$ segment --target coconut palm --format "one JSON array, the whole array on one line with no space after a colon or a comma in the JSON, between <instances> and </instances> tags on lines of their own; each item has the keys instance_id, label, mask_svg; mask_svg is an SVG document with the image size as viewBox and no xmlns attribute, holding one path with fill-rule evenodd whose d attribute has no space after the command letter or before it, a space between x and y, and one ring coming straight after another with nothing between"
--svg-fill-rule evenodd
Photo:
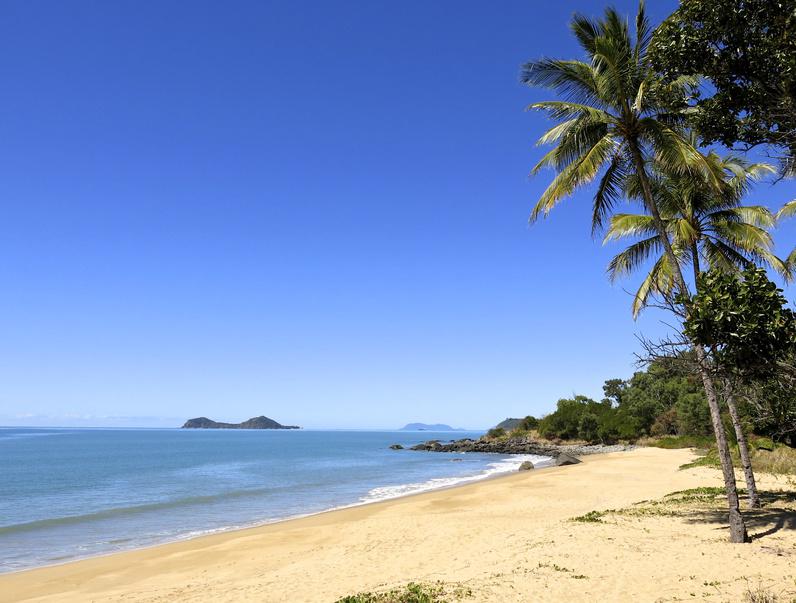
<instances>
[{"instance_id":1,"label":"coconut palm","mask_svg":"<svg viewBox=\"0 0 796 603\"><path fill-rule=\"evenodd\" d=\"M770 267L787 279L791 278L788 264L773 254L773 239L768 230L775 225L775 217L765 206L742 206L741 201L752 183L775 171L771 165L760 163L749 163L741 158L731 156L723 159L711 152L705 159L725 174L724 185L719 192L704 181L690 175L666 174L654 166L650 167L650 184L674 251L682 270L691 270L695 281L703 266L723 271L738 272L754 264ZM676 289L673 274L651 216L647 214L622 213L612 216L603 242L628 238L639 239L612 259L607 269L612 281L637 271L652 257L655 261L636 293L631 307L634 318L646 306L651 295L657 294L670 299ZM627 178L625 193L628 198L638 199L641 193L637 177Z\"/></svg>"},{"instance_id":2,"label":"coconut palm","mask_svg":"<svg viewBox=\"0 0 796 603\"><path fill-rule=\"evenodd\" d=\"M771 267L788 279L790 275L789 266L772 253L773 239L768 231L775 223L775 216L765 206L744 206L740 202L753 182L775 171L771 165L750 162L732 156L722 159L713 152L705 158L726 174L720 194L704 181L690 176L668 175L654 168L650 170L653 192L682 269L692 268L695 283L702 268L702 262L711 269L736 273L753 264ZM652 253L658 255L634 297L632 309L635 317L646 306L652 293L670 299L674 289L672 271L649 216L645 214L616 214L612 218L603 242L619 239L642 237L612 259L607 269L612 281L642 268ZM747 443L732 389L728 382L724 393L736 436L747 485L749 507L758 508L760 504ZM640 193L637 178L627 180L626 196L637 199Z\"/></svg>"},{"instance_id":3,"label":"coconut palm","mask_svg":"<svg viewBox=\"0 0 796 603\"><path fill-rule=\"evenodd\" d=\"M570 27L587 56L587 61L544 58L524 64L520 80L528 85L545 87L558 93L560 100L533 103L529 108L544 111L558 123L541 137L539 143L555 145L534 168L534 174L546 166L555 169L556 175L532 210L531 221L547 214L562 200L599 177L592 212L592 228L598 231L620 197L627 178L635 173L641 189L643 205L651 217L660 242L673 268L672 275L676 289L687 295L688 289L666 227L654 198L647 165L652 158L668 173L697 175L718 189L722 179L678 127L683 121L682 113L672 108L683 98L690 81L682 79L664 85L649 67L646 54L652 31L646 17L642 1L637 14L634 35L626 21L612 8L607 9L603 18L596 21L580 15L573 16ZM746 530L739 508L734 472L716 394L701 346L694 346L709 405L728 498L731 541L740 543L747 539Z\"/></svg>"}]
</instances>

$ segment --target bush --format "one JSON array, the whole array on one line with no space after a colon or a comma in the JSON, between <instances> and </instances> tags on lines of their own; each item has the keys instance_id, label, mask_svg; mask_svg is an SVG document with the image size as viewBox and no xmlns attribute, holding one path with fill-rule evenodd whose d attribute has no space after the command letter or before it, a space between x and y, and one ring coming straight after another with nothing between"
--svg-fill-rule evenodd
<instances>
[{"instance_id":1,"label":"bush","mask_svg":"<svg viewBox=\"0 0 796 603\"><path fill-rule=\"evenodd\" d=\"M501 427L496 427L489 430L486 434L488 438L498 438L502 437L506 435L506 430Z\"/></svg>"},{"instance_id":2,"label":"bush","mask_svg":"<svg viewBox=\"0 0 796 603\"><path fill-rule=\"evenodd\" d=\"M650 430L650 434L653 436L659 436L676 435L678 430L678 413L674 407L669 409L657 417Z\"/></svg>"},{"instance_id":3,"label":"bush","mask_svg":"<svg viewBox=\"0 0 796 603\"><path fill-rule=\"evenodd\" d=\"M590 442L594 442L598 440L599 421L596 415L590 411L586 411L581 417L579 422L578 431L580 438Z\"/></svg>"},{"instance_id":4,"label":"bush","mask_svg":"<svg viewBox=\"0 0 796 603\"><path fill-rule=\"evenodd\" d=\"M520 424L518 428L524 431L528 431L532 430L537 429L539 424L539 420L534 417L529 415L524 418Z\"/></svg>"}]
</instances>

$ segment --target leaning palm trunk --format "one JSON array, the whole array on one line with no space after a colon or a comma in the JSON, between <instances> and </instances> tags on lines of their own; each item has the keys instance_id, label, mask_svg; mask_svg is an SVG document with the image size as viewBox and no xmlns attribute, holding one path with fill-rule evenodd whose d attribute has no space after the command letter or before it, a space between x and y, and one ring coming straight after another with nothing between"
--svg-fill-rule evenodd
<instances>
[{"instance_id":1,"label":"leaning palm trunk","mask_svg":"<svg viewBox=\"0 0 796 603\"><path fill-rule=\"evenodd\" d=\"M700 374L708 403L719 456L721 464L728 504L730 535L731 542L738 543L748 542L748 535L740 510L739 499L732 461L724 427L721 418L720 408L714 385L710 375L705 352L701 345L694 344ZM629 140L635 168L641 184L645 205L653 219L659 237L671 267L679 291L684 295L689 292L678 261L670 242L666 228L654 199L642 154L637 142Z\"/></svg>"},{"instance_id":2,"label":"leaning palm trunk","mask_svg":"<svg viewBox=\"0 0 796 603\"><path fill-rule=\"evenodd\" d=\"M733 392L728 390L726 398L727 405L736 435L742 465L744 472L748 495L748 508L755 509L760 507L760 502L751 461L748 444L743 430L738 411L735 396Z\"/></svg>"}]
</instances>

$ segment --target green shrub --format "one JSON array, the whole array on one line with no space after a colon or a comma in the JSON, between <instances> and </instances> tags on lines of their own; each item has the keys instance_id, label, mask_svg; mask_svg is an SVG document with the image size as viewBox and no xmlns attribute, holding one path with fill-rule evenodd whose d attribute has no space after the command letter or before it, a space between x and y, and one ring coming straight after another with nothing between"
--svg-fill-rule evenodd
<instances>
[{"instance_id":1,"label":"green shrub","mask_svg":"<svg viewBox=\"0 0 796 603\"><path fill-rule=\"evenodd\" d=\"M589 411L587 411L581 415L578 427L578 433L580 438L590 442L594 442L598 440L599 421L596 415Z\"/></svg>"},{"instance_id":2,"label":"green shrub","mask_svg":"<svg viewBox=\"0 0 796 603\"><path fill-rule=\"evenodd\" d=\"M498 438L502 437L506 435L506 430L501 427L496 427L489 430L486 434L488 438Z\"/></svg>"}]
</instances>

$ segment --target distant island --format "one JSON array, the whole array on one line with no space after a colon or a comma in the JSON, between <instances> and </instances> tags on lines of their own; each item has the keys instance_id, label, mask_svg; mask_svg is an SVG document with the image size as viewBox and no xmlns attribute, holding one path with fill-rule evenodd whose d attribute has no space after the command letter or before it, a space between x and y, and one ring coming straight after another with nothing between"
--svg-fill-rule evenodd
<instances>
[{"instance_id":1,"label":"distant island","mask_svg":"<svg viewBox=\"0 0 796 603\"><path fill-rule=\"evenodd\" d=\"M414 423L410 423L399 429L402 431L465 431L464 429L458 428L454 428L445 424L434 424Z\"/></svg>"},{"instance_id":2,"label":"distant island","mask_svg":"<svg viewBox=\"0 0 796 603\"><path fill-rule=\"evenodd\" d=\"M194 418L187 421L182 427L184 429L300 429L300 427L283 425L265 416L258 416L238 424L217 422L205 417Z\"/></svg>"}]
</instances>

